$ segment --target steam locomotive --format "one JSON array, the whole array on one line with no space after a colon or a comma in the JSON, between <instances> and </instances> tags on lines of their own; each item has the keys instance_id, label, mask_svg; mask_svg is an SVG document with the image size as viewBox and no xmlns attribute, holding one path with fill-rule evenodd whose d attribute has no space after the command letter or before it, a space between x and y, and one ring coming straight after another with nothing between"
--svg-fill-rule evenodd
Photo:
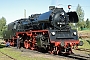
<instances>
[{"instance_id":1,"label":"steam locomotive","mask_svg":"<svg viewBox=\"0 0 90 60\"><path fill-rule=\"evenodd\" d=\"M67 13L62 9L64 8L57 8L54 6L50 6L49 9L49 11L41 14L34 14L30 16L28 17L30 18L20 19L10 23L9 25L8 23L8 30L4 32L3 37L6 42L9 41L10 43L10 45L15 46L16 46L17 36L21 36L19 37L23 40L22 44L23 42L23 46L21 46L27 49L42 51L51 53L52 54L66 53L70 53L68 54L72 53L72 47L76 46L77 48L79 45L82 46L82 42L80 40L79 42L77 30L73 29L72 30L69 24L70 23L77 23L78 21L78 17L76 12L67 12Z\"/></svg>"}]
</instances>

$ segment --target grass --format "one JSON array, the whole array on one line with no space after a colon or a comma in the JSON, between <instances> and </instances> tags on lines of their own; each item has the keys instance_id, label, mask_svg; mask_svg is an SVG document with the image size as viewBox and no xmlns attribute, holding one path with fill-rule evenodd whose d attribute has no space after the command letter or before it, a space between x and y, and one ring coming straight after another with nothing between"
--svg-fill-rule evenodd
<instances>
[{"instance_id":1,"label":"grass","mask_svg":"<svg viewBox=\"0 0 90 60\"><path fill-rule=\"evenodd\" d=\"M1 44L0 43L0 48L4 48L6 46Z\"/></svg>"},{"instance_id":2,"label":"grass","mask_svg":"<svg viewBox=\"0 0 90 60\"><path fill-rule=\"evenodd\" d=\"M12 50L12 48L0 48L0 51L14 58L18 60L49 60L51 59L40 57L35 57L23 56L22 53L23 52ZM0 60L1 60L1 59L0 58Z\"/></svg>"},{"instance_id":3,"label":"grass","mask_svg":"<svg viewBox=\"0 0 90 60\"><path fill-rule=\"evenodd\" d=\"M0 42L4 42L4 40L0 39Z\"/></svg>"},{"instance_id":4,"label":"grass","mask_svg":"<svg viewBox=\"0 0 90 60\"><path fill-rule=\"evenodd\" d=\"M79 40L83 41L84 45L83 43L83 46L79 46L79 48L81 48L90 49L90 38L84 38ZM81 32L83 34L87 33L90 34L90 30L85 30L81 31L77 31L80 33Z\"/></svg>"},{"instance_id":5,"label":"grass","mask_svg":"<svg viewBox=\"0 0 90 60\"><path fill-rule=\"evenodd\" d=\"M90 38L88 39L82 39L81 42L82 40L84 44L82 45L84 46L79 46L79 48L81 48L90 49Z\"/></svg>"},{"instance_id":6,"label":"grass","mask_svg":"<svg viewBox=\"0 0 90 60\"><path fill-rule=\"evenodd\" d=\"M9 58L1 53L0 54L0 60L13 60Z\"/></svg>"},{"instance_id":7,"label":"grass","mask_svg":"<svg viewBox=\"0 0 90 60\"><path fill-rule=\"evenodd\" d=\"M90 30L79 30L85 32L90 32Z\"/></svg>"},{"instance_id":8,"label":"grass","mask_svg":"<svg viewBox=\"0 0 90 60\"><path fill-rule=\"evenodd\" d=\"M79 31L77 32L89 33L90 33L90 30L81 30L83 31Z\"/></svg>"}]
</instances>

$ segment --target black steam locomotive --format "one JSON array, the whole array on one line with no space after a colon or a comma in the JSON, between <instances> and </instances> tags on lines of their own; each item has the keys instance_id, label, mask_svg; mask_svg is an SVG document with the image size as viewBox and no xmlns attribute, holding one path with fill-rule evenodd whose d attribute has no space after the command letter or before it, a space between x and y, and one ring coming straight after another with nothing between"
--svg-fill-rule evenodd
<instances>
[{"instance_id":1,"label":"black steam locomotive","mask_svg":"<svg viewBox=\"0 0 90 60\"><path fill-rule=\"evenodd\" d=\"M23 47L36 50L44 50L49 52L50 53L56 54L64 52L65 53L72 53L72 47L76 46L77 48L79 44L83 45L82 44L78 39L78 37L77 30L73 29L72 30L69 24L70 23L77 23L78 21L78 17L76 12L67 12L67 13L62 9L64 8L57 8L54 6L50 6L49 9L49 11L42 14L35 14L28 17L30 18L20 19L15 21L9 24L8 25L8 29L5 33L4 31L4 38L5 40L9 40L10 43L12 43L10 44L14 46L16 43L17 36L20 36L22 38L24 46Z\"/></svg>"}]
</instances>

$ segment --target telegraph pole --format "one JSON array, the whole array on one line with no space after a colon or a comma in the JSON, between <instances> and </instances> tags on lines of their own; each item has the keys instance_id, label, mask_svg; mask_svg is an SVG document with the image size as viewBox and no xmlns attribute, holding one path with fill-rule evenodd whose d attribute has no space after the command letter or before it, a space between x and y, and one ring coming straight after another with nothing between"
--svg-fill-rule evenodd
<instances>
[{"instance_id":1,"label":"telegraph pole","mask_svg":"<svg viewBox=\"0 0 90 60\"><path fill-rule=\"evenodd\" d=\"M26 18L26 9L24 9L24 18Z\"/></svg>"}]
</instances>

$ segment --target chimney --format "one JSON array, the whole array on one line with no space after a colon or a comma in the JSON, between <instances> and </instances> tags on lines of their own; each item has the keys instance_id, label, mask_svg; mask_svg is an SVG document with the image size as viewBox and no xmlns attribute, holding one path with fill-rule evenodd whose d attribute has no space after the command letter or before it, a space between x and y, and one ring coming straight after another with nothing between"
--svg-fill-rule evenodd
<instances>
[{"instance_id":1,"label":"chimney","mask_svg":"<svg viewBox=\"0 0 90 60\"><path fill-rule=\"evenodd\" d=\"M49 6L49 10L51 10L55 9L55 6Z\"/></svg>"}]
</instances>

